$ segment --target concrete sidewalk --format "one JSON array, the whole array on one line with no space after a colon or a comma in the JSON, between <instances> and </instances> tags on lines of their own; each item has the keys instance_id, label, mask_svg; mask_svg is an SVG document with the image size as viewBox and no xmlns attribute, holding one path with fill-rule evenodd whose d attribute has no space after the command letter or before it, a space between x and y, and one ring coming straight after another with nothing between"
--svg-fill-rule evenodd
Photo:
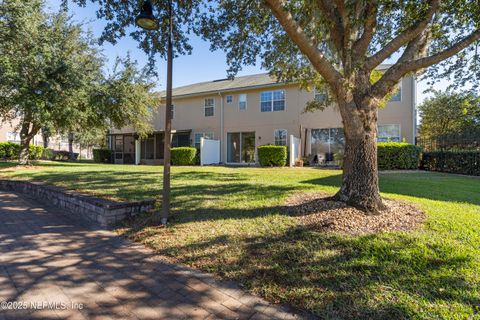
<instances>
[{"instance_id":1,"label":"concrete sidewalk","mask_svg":"<svg viewBox=\"0 0 480 320\"><path fill-rule=\"evenodd\" d=\"M0 192L0 303L0 320L9 319L300 319L308 316L291 313L285 308L268 303L239 289L235 283L217 281L210 275L179 265L170 263L164 258L141 246L117 236L112 232L98 229L75 220L56 209L12 193Z\"/></svg>"}]
</instances>

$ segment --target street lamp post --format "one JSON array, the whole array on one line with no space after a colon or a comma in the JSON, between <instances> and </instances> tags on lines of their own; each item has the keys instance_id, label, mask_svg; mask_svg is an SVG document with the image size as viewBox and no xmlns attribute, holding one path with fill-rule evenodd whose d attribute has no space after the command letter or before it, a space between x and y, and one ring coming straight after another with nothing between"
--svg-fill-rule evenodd
<instances>
[{"instance_id":1,"label":"street lamp post","mask_svg":"<svg viewBox=\"0 0 480 320\"><path fill-rule=\"evenodd\" d=\"M164 163L163 186L162 207L160 224L167 224L170 208L170 172L172 129L171 122L172 95L173 53L172 35L173 33L173 25L172 2L168 0L168 13L169 25L167 45L167 73L166 96L165 125L164 150ZM159 25L157 20L153 15L152 10L152 6L149 0L145 0L142 7L142 11L136 19L136 24L140 27L146 30L153 30L158 29Z\"/></svg>"}]
</instances>

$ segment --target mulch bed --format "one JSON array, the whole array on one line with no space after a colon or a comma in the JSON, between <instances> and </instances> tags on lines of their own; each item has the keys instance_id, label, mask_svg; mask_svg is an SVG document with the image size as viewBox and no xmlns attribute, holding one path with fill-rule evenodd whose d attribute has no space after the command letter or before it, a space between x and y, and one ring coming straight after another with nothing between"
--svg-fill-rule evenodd
<instances>
[{"instance_id":1,"label":"mulch bed","mask_svg":"<svg viewBox=\"0 0 480 320\"><path fill-rule=\"evenodd\" d=\"M297 216L301 224L309 228L319 231L330 233L352 234L353 235L375 233L385 231L409 231L414 229L421 225L425 220L425 214L413 205L409 203L387 199L384 199L384 203L388 208L379 215L369 215L362 211L341 202L334 201L330 198L317 193L300 193L289 198L286 203L286 209L289 214Z\"/></svg>"}]
</instances>

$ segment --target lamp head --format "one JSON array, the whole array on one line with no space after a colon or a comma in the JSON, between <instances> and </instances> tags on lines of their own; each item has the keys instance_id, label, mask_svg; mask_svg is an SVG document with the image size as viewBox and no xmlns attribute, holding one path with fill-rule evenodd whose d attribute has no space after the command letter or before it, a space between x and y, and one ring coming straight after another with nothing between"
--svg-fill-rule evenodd
<instances>
[{"instance_id":1,"label":"lamp head","mask_svg":"<svg viewBox=\"0 0 480 320\"><path fill-rule=\"evenodd\" d=\"M154 30L158 29L159 25L157 20L154 16L153 13L152 6L149 0L145 0L142 6L142 9L140 13L136 18L135 21L138 26L143 29L148 30Z\"/></svg>"}]
</instances>

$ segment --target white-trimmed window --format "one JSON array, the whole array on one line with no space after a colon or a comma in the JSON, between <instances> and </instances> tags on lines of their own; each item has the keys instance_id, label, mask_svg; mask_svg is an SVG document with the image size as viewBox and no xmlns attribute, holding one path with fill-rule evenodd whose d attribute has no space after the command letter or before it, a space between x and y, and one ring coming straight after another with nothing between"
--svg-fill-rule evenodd
<instances>
[{"instance_id":1,"label":"white-trimmed window","mask_svg":"<svg viewBox=\"0 0 480 320\"><path fill-rule=\"evenodd\" d=\"M215 102L213 98L208 98L204 100L204 115L205 117L209 117L214 116L214 114Z\"/></svg>"},{"instance_id":2,"label":"white-trimmed window","mask_svg":"<svg viewBox=\"0 0 480 320\"><path fill-rule=\"evenodd\" d=\"M247 94L240 94L239 97L239 110L241 111L245 111L247 108Z\"/></svg>"},{"instance_id":3,"label":"white-trimmed window","mask_svg":"<svg viewBox=\"0 0 480 320\"><path fill-rule=\"evenodd\" d=\"M276 90L274 91L269 91L261 92L260 97L260 110L261 112L284 111L285 109L285 90Z\"/></svg>"},{"instance_id":4,"label":"white-trimmed window","mask_svg":"<svg viewBox=\"0 0 480 320\"><path fill-rule=\"evenodd\" d=\"M233 101L233 96L231 95L227 95L226 98L226 102L227 104L231 104Z\"/></svg>"},{"instance_id":5,"label":"white-trimmed window","mask_svg":"<svg viewBox=\"0 0 480 320\"><path fill-rule=\"evenodd\" d=\"M18 143L22 140L20 138L20 134L15 132L7 132L6 137L8 142Z\"/></svg>"},{"instance_id":6,"label":"white-trimmed window","mask_svg":"<svg viewBox=\"0 0 480 320\"><path fill-rule=\"evenodd\" d=\"M171 105L171 119L174 119L175 117L175 106L173 105Z\"/></svg>"},{"instance_id":7,"label":"white-trimmed window","mask_svg":"<svg viewBox=\"0 0 480 320\"><path fill-rule=\"evenodd\" d=\"M326 90L319 88L315 88L314 91L314 100L318 102L322 102L322 103L326 101L328 97L327 92Z\"/></svg>"},{"instance_id":8,"label":"white-trimmed window","mask_svg":"<svg viewBox=\"0 0 480 320\"><path fill-rule=\"evenodd\" d=\"M287 135L288 137L287 130L285 129L278 129L274 130L274 139L275 145L286 146L287 146Z\"/></svg>"},{"instance_id":9,"label":"white-trimmed window","mask_svg":"<svg viewBox=\"0 0 480 320\"><path fill-rule=\"evenodd\" d=\"M398 124L389 124L385 125L378 125L378 139L377 137L378 142L400 142L400 125Z\"/></svg>"},{"instance_id":10,"label":"white-trimmed window","mask_svg":"<svg viewBox=\"0 0 480 320\"><path fill-rule=\"evenodd\" d=\"M398 85L398 88L396 94L391 97L390 101L395 102L400 102L402 99L402 85L401 81Z\"/></svg>"},{"instance_id":11,"label":"white-trimmed window","mask_svg":"<svg viewBox=\"0 0 480 320\"><path fill-rule=\"evenodd\" d=\"M201 139L202 137L206 139L214 139L214 134L213 132L210 132L206 133L195 133L194 138L195 147L198 148L200 148Z\"/></svg>"}]
</instances>

